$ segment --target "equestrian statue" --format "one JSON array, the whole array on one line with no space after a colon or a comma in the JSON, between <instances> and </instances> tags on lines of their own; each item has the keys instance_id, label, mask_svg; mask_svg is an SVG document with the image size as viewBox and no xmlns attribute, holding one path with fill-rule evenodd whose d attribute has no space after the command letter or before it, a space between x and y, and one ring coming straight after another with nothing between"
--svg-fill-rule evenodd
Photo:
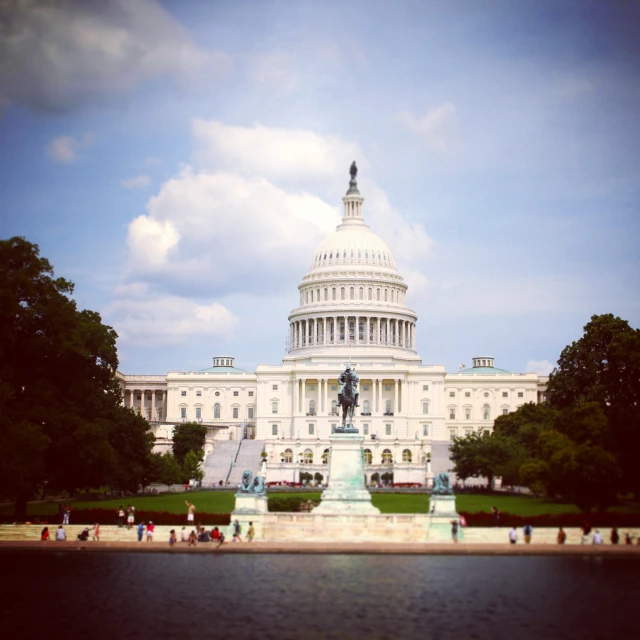
<instances>
[{"instance_id":1,"label":"equestrian statue","mask_svg":"<svg viewBox=\"0 0 640 640\"><path fill-rule=\"evenodd\" d=\"M359 406L358 402L359 394L358 390L359 378L357 374L350 364L347 364L346 369L340 375L338 380L341 384L341 388L338 397L339 403L343 410L342 425L339 431L346 432L358 432L353 426L353 417L355 407ZM346 424L347 412L349 416L349 423Z\"/></svg>"}]
</instances>

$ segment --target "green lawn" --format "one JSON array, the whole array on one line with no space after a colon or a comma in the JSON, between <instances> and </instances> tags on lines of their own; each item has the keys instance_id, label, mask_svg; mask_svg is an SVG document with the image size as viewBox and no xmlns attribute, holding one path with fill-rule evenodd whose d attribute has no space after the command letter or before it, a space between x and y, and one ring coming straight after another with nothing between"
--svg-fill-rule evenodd
<instances>
[{"instance_id":1,"label":"green lawn","mask_svg":"<svg viewBox=\"0 0 640 640\"><path fill-rule=\"evenodd\" d=\"M87 509L92 508L111 509L115 512L120 505L126 506L131 502L138 510L151 511L163 511L173 513L186 513L185 499L195 503L198 512L219 513L231 513L235 504L234 492L219 492L205 491L201 492L175 493L154 496L98 501L79 501L71 503L74 509ZM501 512L524 516L567 513L578 513L579 509L574 505L525 496L461 494L457 496L457 510L469 513L490 512L492 506L496 506ZM427 513L429 506L429 496L425 494L410 494L372 493L372 503L383 513ZM57 513L57 503L29 503L28 514L52 515ZM320 493L273 492L271 496L303 496L305 500L320 501ZM622 513L636 513L640 511L638 503L616 506L611 511ZM0 517L10 517L13 512L13 505L3 503L0 507Z\"/></svg>"}]
</instances>

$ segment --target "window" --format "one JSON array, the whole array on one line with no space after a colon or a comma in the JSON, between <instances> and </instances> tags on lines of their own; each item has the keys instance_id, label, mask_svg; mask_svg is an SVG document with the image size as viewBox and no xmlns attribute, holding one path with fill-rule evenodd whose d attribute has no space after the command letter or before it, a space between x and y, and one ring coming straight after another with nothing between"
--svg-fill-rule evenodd
<instances>
[{"instance_id":1,"label":"window","mask_svg":"<svg viewBox=\"0 0 640 640\"><path fill-rule=\"evenodd\" d=\"M410 450L409 449L405 449L402 453L402 461L405 463L411 463L412 461L412 454Z\"/></svg>"},{"instance_id":2,"label":"window","mask_svg":"<svg viewBox=\"0 0 640 640\"><path fill-rule=\"evenodd\" d=\"M350 290L350 300L354 300L355 297L354 292L354 287L351 287Z\"/></svg>"},{"instance_id":3,"label":"window","mask_svg":"<svg viewBox=\"0 0 640 640\"><path fill-rule=\"evenodd\" d=\"M303 464L313 464L313 451L310 449L305 449L304 453L303 454L303 461L302 459Z\"/></svg>"},{"instance_id":4,"label":"window","mask_svg":"<svg viewBox=\"0 0 640 640\"><path fill-rule=\"evenodd\" d=\"M368 400L365 400L363 403L363 414L369 414L370 412L370 405Z\"/></svg>"},{"instance_id":5,"label":"window","mask_svg":"<svg viewBox=\"0 0 640 640\"><path fill-rule=\"evenodd\" d=\"M523 398L524 397L524 393L522 392L518 392L518 396L519 398Z\"/></svg>"},{"instance_id":6,"label":"window","mask_svg":"<svg viewBox=\"0 0 640 640\"><path fill-rule=\"evenodd\" d=\"M233 394L234 397L238 397L239 395L239 391L234 391Z\"/></svg>"},{"instance_id":7,"label":"window","mask_svg":"<svg viewBox=\"0 0 640 640\"><path fill-rule=\"evenodd\" d=\"M323 465L327 465L329 461L329 453L330 453L329 449L325 449L321 457L321 461Z\"/></svg>"},{"instance_id":8,"label":"window","mask_svg":"<svg viewBox=\"0 0 640 640\"><path fill-rule=\"evenodd\" d=\"M372 453L370 449L365 449L363 453L364 453L364 461L366 465L371 465L372 463Z\"/></svg>"},{"instance_id":9,"label":"window","mask_svg":"<svg viewBox=\"0 0 640 640\"><path fill-rule=\"evenodd\" d=\"M337 400L333 400L332 403L331 414L333 415L337 415L338 413L338 407Z\"/></svg>"},{"instance_id":10,"label":"window","mask_svg":"<svg viewBox=\"0 0 640 640\"><path fill-rule=\"evenodd\" d=\"M465 436L467 436L471 435L473 429L467 428L464 430Z\"/></svg>"},{"instance_id":11,"label":"window","mask_svg":"<svg viewBox=\"0 0 640 640\"><path fill-rule=\"evenodd\" d=\"M429 385L423 385L423 391L428 391L429 389Z\"/></svg>"},{"instance_id":12,"label":"window","mask_svg":"<svg viewBox=\"0 0 640 640\"><path fill-rule=\"evenodd\" d=\"M427 424L423 425L423 436L428 436L429 434L429 425L425 425Z\"/></svg>"},{"instance_id":13,"label":"window","mask_svg":"<svg viewBox=\"0 0 640 640\"><path fill-rule=\"evenodd\" d=\"M187 408L185 407L181 407L180 410L180 415L181 419L186 419L187 413Z\"/></svg>"},{"instance_id":14,"label":"window","mask_svg":"<svg viewBox=\"0 0 640 640\"><path fill-rule=\"evenodd\" d=\"M332 391L336 391L337 389L337 385L331 385L331 389Z\"/></svg>"},{"instance_id":15,"label":"window","mask_svg":"<svg viewBox=\"0 0 640 640\"><path fill-rule=\"evenodd\" d=\"M385 391L391 391L391 385L385 385Z\"/></svg>"},{"instance_id":16,"label":"window","mask_svg":"<svg viewBox=\"0 0 640 640\"><path fill-rule=\"evenodd\" d=\"M363 389L364 391L368 391L369 389L369 385L363 385Z\"/></svg>"},{"instance_id":17,"label":"window","mask_svg":"<svg viewBox=\"0 0 640 640\"><path fill-rule=\"evenodd\" d=\"M429 403L427 402L423 402L422 405L422 410L423 414L428 414L429 412Z\"/></svg>"},{"instance_id":18,"label":"window","mask_svg":"<svg viewBox=\"0 0 640 640\"><path fill-rule=\"evenodd\" d=\"M386 400L385 405L385 413L387 414L391 414L391 400Z\"/></svg>"},{"instance_id":19,"label":"window","mask_svg":"<svg viewBox=\"0 0 640 640\"><path fill-rule=\"evenodd\" d=\"M368 424L363 424L363 433L364 435L368 435L369 433L369 424L367 423Z\"/></svg>"},{"instance_id":20,"label":"window","mask_svg":"<svg viewBox=\"0 0 640 640\"><path fill-rule=\"evenodd\" d=\"M219 397L220 396L220 392L218 391L216 391L215 394L216 397Z\"/></svg>"},{"instance_id":21,"label":"window","mask_svg":"<svg viewBox=\"0 0 640 640\"><path fill-rule=\"evenodd\" d=\"M273 391L277 391L278 389L278 385L274 384L273 386L272 384L272 389Z\"/></svg>"},{"instance_id":22,"label":"window","mask_svg":"<svg viewBox=\"0 0 640 640\"><path fill-rule=\"evenodd\" d=\"M315 391L315 385L310 385L309 388L310 391Z\"/></svg>"},{"instance_id":23,"label":"window","mask_svg":"<svg viewBox=\"0 0 640 640\"><path fill-rule=\"evenodd\" d=\"M202 416L201 415L202 411L201 407L196 407L195 410L195 415L197 420L200 420Z\"/></svg>"},{"instance_id":24,"label":"window","mask_svg":"<svg viewBox=\"0 0 640 640\"><path fill-rule=\"evenodd\" d=\"M335 424L331 424L331 433L335 433L336 431L336 429L337 425Z\"/></svg>"},{"instance_id":25,"label":"window","mask_svg":"<svg viewBox=\"0 0 640 640\"><path fill-rule=\"evenodd\" d=\"M502 396L503 398L507 398L508 396L508 392L502 392Z\"/></svg>"},{"instance_id":26,"label":"window","mask_svg":"<svg viewBox=\"0 0 640 640\"><path fill-rule=\"evenodd\" d=\"M151 414L152 412L150 408L146 411L147 416L147 420L151 420Z\"/></svg>"},{"instance_id":27,"label":"window","mask_svg":"<svg viewBox=\"0 0 640 640\"><path fill-rule=\"evenodd\" d=\"M455 397L455 393L454 391L450 391L449 393L449 397L453 398Z\"/></svg>"},{"instance_id":28,"label":"window","mask_svg":"<svg viewBox=\"0 0 640 640\"><path fill-rule=\"evenodd\" d=\"M275 401L271 403L272 413L278 413L278 402Z\"/></svg>"},{"instance_id":29,"label":"window","mask_svg":"<svg viewBox=\"0 0 640 640\"><path fill-rule=\"evenodd\" d=\"M308 426L308 431L309 435L314 435L314 431L315 431L313 423L309 423Z\"/></svg>"},{"instance_id":30,"label":"window","mask_svg":"<svg viewBox=\"0 0 640 640\"><path fill-rule=\"evenodd\" d=\"M292 450L288 448L283 453L281 459L282 462L287 463L292 463L293 459L293 452ZM273 425L274 426L277 430L277 425Z\"/></svg>"},{"instance_id":31,"label":"window","mask_svg":"<svg viewBox=\"0 0 640 640\"><path fill-rule=\"evenodd\" d=\"M470 420L471 418L471 409L469 408L465 408L465 418L466 420Z\"/></svg>"},{"instance_id":32,"label":"window","mask_svg":"<svg viewBox=\"0 0 640 640\"><path fill-rule=\"evenodd\" d=\"M161 421L163 416L163 412L162 408L157 408L157 419Z\"/></svg>"},{"instance_id":33,"label":"window","mask_svg":"<svg viewBox=\"0 0 640 640\"><path fill-rule=\"evenodd\" d=\"M385 427L385 434L388 436L390 436L392 432L392 425L390 424L386 424Z\"/></svg>"},{"instance_id":34,"label":"window","mask_svg":"<svg viewBox=\"0 0 640 640\"><path fill-rule=\"evenodd\" d=\"M186 397L187 393L184 389L182 392L181 390L181 397ZM140 399L140 396L138 396L138 399Z\"/></svg>"},{"instance_id":35,"label":"window","mask_svg":"<svg viewBox=\"0 0 640 640\"><path fill-rule=\"evenodd\" d=\"M450 439L454 439L452 438L456 437L456 430L454 429L450 429L449 431L449 435Z\"/></svg>"},{"instance_id":36,"label":"window","mask_svg":"<svg viewBox=\"0 0 640 640\"><path fill-rule=\"evenodd\" d=\"M485 420L489 420L490 418L490 409L488 405L485 405L483 408L483 419Z\"/></svg>"},{"instance_id":37,"label":"window","mask_svg":"<svg viewBox=\"0 0 640 640\"><path fill-rule=\"evenodd\" d=\"M272 434L273 436L277 436L278 432L278 425L276 424L272 424Z\"/></svg>"},{"instance_id":38,"label":"window","mask_svg":"<svg viewBox=\"0 0 640 640\"><path fill-rule=\"evenodd\" d=\"M382 453L382 463L385 464L385 463L389 464L393 462L393 458L392 453L389 449L385 449Z\"/></svg>"},{"instance_id":39,"label":"window","mask_svg":"<svg viewBox=\"0 0 640 640\"><path fill-rule=\"evenodd\" d=\"M233 407L233 417L234 419L238 419L239 415L239 408L237 407Z\"/></svg>"},{"instance_id":40,"label":"window","mask_svg":"<svg viewBox=\"0 0 640 640\"><path fill-rule=\"evenodd\" d=\"M221 405L218 403L217 402L214 406L214 419L219 419L221 416Z\"/></svg>"},{"instance_id":41,"label":"window","mask_svg":"<svg viewBox=\"0 0 640 640\"><path fill-rule=\"evenodd\" d=\"M309 415L315 415L315 400L310 400L309 403Z\"/></svg>"},{"instance_id":42,"label":"window","mask_svg":"<svg viewBox=\"0 0 640 640\"><path fill-rule=\"evenodd\" d=\"M344 300L345 298L345 288L343 287L341 287L341 299Z\"/></svg>"},{"instance_id":43,"label":"window","mask_svg":"<svg viewBox=\"0 0 640 640\"><path fill-rule=\"evenodd\" d=\"M249 397L253 397L254 395L254 391L249 391L248 394Z\"/></svg>"},{"instance_id":44,"label":"window","mask_svg":"<svg viewBox=\"0 0 640 640\"><path fill-rule=\"evenodd\" d=\"M487 392L485 392L484 395L484 397L489 397L489 393Z\"/></svg>"},{"instance_id":45,"label":"window","mask_svg":"<svg viewBox=\"0 0 640 640\"><path fill-rule=\"evenodd\" d=\"M249 407L248 410L248 419L254 419L254 407Z\"/></svg>"},{"instance_id":46,"label":"window","mask_svg":"<svg viewBox=\"0 0 640 640\"><path fill-rule=\"evenodd\" d=\"M508 408L503 408L502 414L504 415L508 415L509 411Z\"/></svg>"},{"instance_id":47,"label":"window","mask_svg":"<svg viewBox=\"0 0 640 640\"><path fill-rule=\"evenodd\" d=\"M451 407L449 409L449 416L451 420L455 420L456 416L456 412L455 408Z\"/></svg>"},{"instance_id":48,"label":"window","mask_svg":"<svg viewBox=\"0 0 640 640\"><path fill-rule=\"evenodd\" d=\"M471 397L471 393L469 392L465 392L465 397Z\"/></svg>"},{"instance_id":49,"label":"window","mask_svg":"<svg viewBox=\"0 0 640 640\"><path fill-rule=\"evenodd\" d=\"M332 288L332 300L336 300L336 288Z\"/></svg>"},{"instance_id":50,"label":"window","mask_svg":"<svg viewBox=\"0 0 640 640\"><path fill-rule=\"evenodd\" d=\"M202 395L202 391L196 391L196 395L197 397L201 397Z\"/></svg>"}]
</instances>

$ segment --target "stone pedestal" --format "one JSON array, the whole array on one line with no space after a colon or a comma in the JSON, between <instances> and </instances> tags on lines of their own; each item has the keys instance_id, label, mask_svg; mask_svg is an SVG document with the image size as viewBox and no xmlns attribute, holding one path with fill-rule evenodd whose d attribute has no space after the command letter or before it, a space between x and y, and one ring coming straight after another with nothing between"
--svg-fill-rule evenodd
<instances>
[{"instance_id":1,"label":"stone pedestal","mask_svg":"<svg viewBox=\"0 0 640 640\"><path fill-rule=\"evenodd\" d=\"M247 515L260 514L268 512L268 507L267 496L253 493L237 493L235 497L236 501L235 508L232 514L232 520L234 515L246 514Z\"/></svg>"},{"instance_id":2,"label":"stone pedestal","mask_svg":"<svg viewBox=\"0 0 640 640\"><path fill-rule=\"evenodd\" d=\"M430 516L429 541L440 543L452 541L451 524L453 520L459 521L459 515L456 510L456 500L455 495L443 495L431 494L429 512ZM458 538L461 542L463 538L463 530L461 526L458 526Z\"/></svg>"},{"instance_id":3,"label":"stone pedestal","mask_svg":"<svg viewBox=\"0 0 640 640\"><path fill-rule=\"evenodd\" d=\"M363 450L364 437L357 433L334 433L330 438L331 444L328 485L322 495L322 503L313 510L314 514L377 514L381 512L371 504L371 496L365 485Z\"/></svg>"},{"instance_id":4,"label":"stone pedestal","mask_svg":"<svg viewBox=\"0 0 640 640\"><path fill-rule=\"evenodd\" d=\"M437 517L440 516L450 518L450 519L459 518L459 515L456 510L456 502L455 495L437 495L431 494L429 510L430 515Z\"/></svg>"}]
</instances>

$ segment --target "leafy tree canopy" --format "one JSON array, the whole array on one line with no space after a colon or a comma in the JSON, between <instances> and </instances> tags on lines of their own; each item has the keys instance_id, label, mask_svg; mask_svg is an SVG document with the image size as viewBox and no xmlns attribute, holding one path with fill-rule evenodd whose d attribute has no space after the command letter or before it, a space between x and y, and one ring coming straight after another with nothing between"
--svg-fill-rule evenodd
<instances>
[{"instance_id":1,"label":"leafy tree canopy","mask_svg":"<svg viewBox=\"0 0 640 640\"><path fill-rule=\"evenodd\" d=\"M50 489L76 490L110 483L119 488L128 489L138 485L140 465L135 460L144 460L152 444L147 424L120 406L121 396L115 373L118 364L115 330L102 324L99 314L88 310L79 311L72 297L73 284L62 278L54 278L52 265L45 259L40 257L38 247L18 237L0 242L0 492L16 501L16 516L22 516L27 500L39 486L46 482Z\"/></svg>"},{"instance_id":2,"label":"leafy tree canopy","mask_svg":"<svg viewBox=\"0 0 640 640\"><path fill-rule=\"evenodd\" d=\"M173 437L173 453L180 464L184 463L185 456L192 451L197 453L199 460L202 460L204 456L204 448L207 431L207 427L197 423L191 422L187 422L178 425L174 428Z\"/></svg>"}]
</instances>

